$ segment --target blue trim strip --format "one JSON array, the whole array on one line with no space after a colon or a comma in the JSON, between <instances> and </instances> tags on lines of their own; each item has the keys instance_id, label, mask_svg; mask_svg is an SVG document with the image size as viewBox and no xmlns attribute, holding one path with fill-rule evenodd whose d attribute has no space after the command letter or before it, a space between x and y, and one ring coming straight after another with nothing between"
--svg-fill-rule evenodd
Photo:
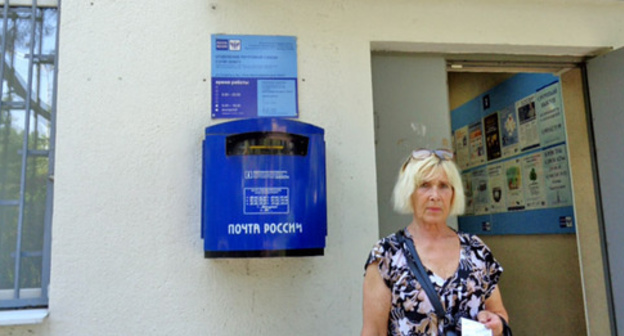
<instances>
[{"instance_id":1,"label":"blue trim strip","mask_svg":"<svg viewBox=\"0 0 624 336\"><path fill-rule=\"evenodd\" d=\"M458 218L458 226L461 231L480 235L525 234L564 234L575 233L575 220L573 206L564 207L499 213L487 215L463 216Z\"/></svg>"}]
</instances>

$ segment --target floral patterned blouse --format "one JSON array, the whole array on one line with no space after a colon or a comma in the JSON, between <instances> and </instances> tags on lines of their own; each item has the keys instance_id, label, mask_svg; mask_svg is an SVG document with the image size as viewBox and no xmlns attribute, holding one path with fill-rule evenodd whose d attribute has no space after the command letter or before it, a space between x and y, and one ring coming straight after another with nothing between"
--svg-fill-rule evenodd
<instances>
[{"instance_id":1,"label":"floral patterned blouse","mask_svg":"<svg viewBox=\"0 0 624 336\"><path fill-rule=\"evenodd\" d=\"M378 267L381 275L391 292L392 302L388 325L388 336L395 336L444 335L445 331L454 329L459 336L461 331L460 317L476 320L477 313L484 309L485 300L490 297L498 282L503 269L493 256L490 250L477 236L465 233L457 232L461 244L459 266L451 277L444 279L427 269L427 273L435 288L446 311L446 318L439 324L437 315L424 290L418 282L406 262L405 248L399 245L396 233L382 239L374 246L365 265L366 269L372 262L378 262ZM407 238L412 239L408 230L403 229Z\"/></svg>"}]
</instances>

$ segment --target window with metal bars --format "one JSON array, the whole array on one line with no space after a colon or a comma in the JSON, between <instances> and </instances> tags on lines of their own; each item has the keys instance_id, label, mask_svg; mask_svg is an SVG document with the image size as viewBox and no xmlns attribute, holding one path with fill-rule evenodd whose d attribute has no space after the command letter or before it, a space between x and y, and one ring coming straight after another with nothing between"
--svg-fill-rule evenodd
<instances>
[{"instance_id":1,"label":"window with metal bars","mask_svg":"<svg viewBox=\"0 0 624 336\"><path fill-rule=\"evenodd\" d=\"M50 271L50 241L53 182L55 108L56 98L56 61L57 57L59 12L57 3L46 2L42 5L35 1L5 1L1 2L0 49L2 56L0 60L0 77L3 81L0 90L0 309L8 309L47 306L48 300L47 290Z\"/></svg>"}]
</instances>

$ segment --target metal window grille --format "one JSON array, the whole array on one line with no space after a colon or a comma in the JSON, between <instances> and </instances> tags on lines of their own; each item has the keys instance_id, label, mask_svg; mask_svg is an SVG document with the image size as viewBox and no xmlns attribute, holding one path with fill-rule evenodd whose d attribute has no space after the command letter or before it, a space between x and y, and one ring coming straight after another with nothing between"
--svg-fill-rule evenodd
<instances>
[{"instance_id":1,"label":"metal window grille","mask_svg":"<svg viewBox=\"0 0 624 336\"><path fill-rule=\"evenodd\" d=\"M58 41L59 7L58 3L34 0L30 2L5 0L2 4L0 31L0 49L2 56L0 60L0 77L3 81L0 90L0 309L46 306L48 302L47 288L49 283L51 226L56 100L56 72Z\"/></svg>"}]
</instances>

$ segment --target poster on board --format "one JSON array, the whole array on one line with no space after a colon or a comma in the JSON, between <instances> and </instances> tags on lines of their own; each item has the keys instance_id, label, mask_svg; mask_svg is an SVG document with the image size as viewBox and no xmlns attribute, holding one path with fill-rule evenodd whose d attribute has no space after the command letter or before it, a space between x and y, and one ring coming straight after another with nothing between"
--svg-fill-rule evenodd
<instances>
[{"instance_id":1,"label":"poster on board","mask_svg":"<svg viewBox=\"0 0 624 336\"><path fill-rule=\"evenodd\" d=\"M567 153L565 145L559 145L545 150L543 153L544 157L544 164L546 187L548 205L552 207L559 206L567 206L573 204L568 164Z\"/></svg>"},{"instance_id":2,"label":"poster on board","mask_svg":"<svg viewBox=\"0 0 624 336\"><path fill-rule=\"evenodd\" d=\"M495 112L485 117L483 122L484 126L486 148L487 160L489 161L497 159L501 157L501 150L499 128L499 118L498 113Z\"/></svg>"},{"instance_id":3,"label":"poster on board","mask_svg":"<svg viewBox=\"0 0 624 336\"><path fill-rule=\"evenodd\" d=\"M539 127L535 107L535 95L533 94L515 103L519 122L519 130L520 146L522 151L537 147L539 146Z\"/></svg>"},{"instance_id":4,"label":"poster on board","mask_svg":"<svg viewBox=\"0 0 624 336\"><path fill-rule=\"evenodd\" d=\"M211 62L212 79L211 106L211 118L285 117L298 117L297 80L297 50L296 37L292 36L227 35L212 35Z\"/></svg>"},{"instance_id":5,"label":"poster on board","mask_svg":"<svg viewBox=\"0 0 624 336\"><path fill-rule=\"evenodd\" d=\"M488 183L488 175L486 167L481 167L472 171L473 197L473 203L474 213L478 215L481 214L489 214L490 203Z\"/></svg>"},{"instance_id":6,"label":"poster on board","mask_svg":"<svg viewBox=\"0 0 624 336\"><path fill-rule=\"evenodd\" d=\"M536 152L522 157L523 187L524 189L525 209L535 209L547 207L546 197L546 193L543 167L542 152Z\"/></svg>"},{"instance_id":7,"label":"poster on board","mask_svg":"<svg viewBox=\"0 0 624 336\"><path fill-rule=\"evenodd\" d=\"M540 138L541 146L545 147L565 141L565 128L560 89L560 84L557 82L537 92L536 97L536 107L540 128Z\"/></svg>"},{"instance_id":8,"label":"poster on board","mask_svg":"<svg viewBox=\"0 0 624 336\"><path fill-rule=\"evenodd\" d=\"M457 165L462 169L465 169L469 167L470 157L470 150L468 136L468 126L464 126L456 130L454 134L455 142L455 152Z\"/></svg>"},{"instance_id":9,"label":"poster on board","mask_svg":"<svg viewBox=\"0 0 624 336\"><path fill-rule=\"evenodd\" d=\"M462 174L462 181L464 190L465 200L465 209L464 214L469 215L474 213L474 204L473 193L472 174L469 172Z\"/></svg>"},{"instance_id":10,"label":"poster on board","mask_svg":"<svg viewBox=\"0 0 624 336\"><path fill-rule=\"evenodd\" d=\"M518 120L515 107L511 105L504 108L499 111L501 137L502 157L509 157L519 153Z\"/></svg>"},{"instance_id":11,"label":"poster on board","mask_svg":"<svg viewBox=\"0 0 624 336\"><path fill-rule=\"evenodd\" d=\"M484 146L483 141L483 137L482 124L480 120L469 125L469 135L470 157L470 161L469 165L472 167L480 165L486 162L486 158Z\"/></svg>"},{"instance_id":12,"label":"poster on board","mask_svg":"<svg viewBox=\"0 0 624 336\"><path fill-rule=\"evenodd\" d=\"M520 158L515 158L504 162L505 176L506 180L505 189L505 193L508 211L512 211L523 210L525 207L522 176L522 166Z\"/></svg>"},{"instance_id":13,"label":"poster on board","mask_svg":"<svg viewBox=\"0 0 624 336\"><path fill-rule=\"evenodd\" d=\"M504 166L502 163L487 165L488 180L490 210L491 213L495 213L507 211L505 192L506 190L505 185L506 181L506 177L504 169Z\"/></svg>"}]
</instances>

